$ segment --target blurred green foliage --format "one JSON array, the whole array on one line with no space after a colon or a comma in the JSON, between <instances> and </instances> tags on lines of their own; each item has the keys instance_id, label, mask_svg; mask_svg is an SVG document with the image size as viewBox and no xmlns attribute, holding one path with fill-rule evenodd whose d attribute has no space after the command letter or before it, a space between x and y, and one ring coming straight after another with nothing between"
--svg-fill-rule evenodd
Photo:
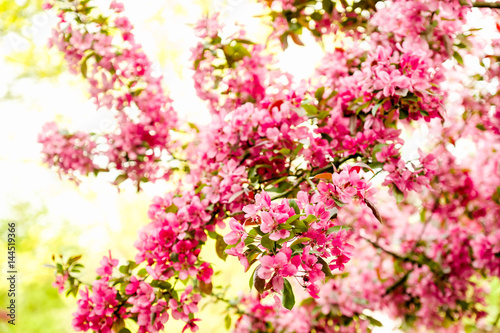
<instances>
[{"instance_id":1,"label":"blurred green foliage","mask_svg":"<svg viewBox=\"0 0 500 333\"><path fill-rule=\"evenodd\" d=\"M0 223L1 227L0 234L0 248L7 249L7 222L16 222L16 267L17 271L16 302L16 326L8 324L4 320L0 321L0 333L19 332L42 333L49 332L70 332L71 314L74 310L74 300L62 298L52 286L54 279L54 270L43 265L50 264L51 253L55 248L69 253L82 250L76 246L68 225L63 225L58 228L59 232L48 233L47 230L55 230L48 227L47 212L46 208L36 208L27 203L19 203L13 209L16 215L15 219L11 220L2 219ZM5 312L5 306L9 301L7 293L7 280L3 277L0 281L0 311ZM7 254L4 250L2 262L6 262ZM71 235L64 238L64 234ZM6 271L6 267L2 268Z\"/></svg>"},{"instance_id":2,"label":"blurred green foliage","mask_svg":"<svg viewBox=\"0 0 500 333\"><path fill-rule=\"evenodd\" d=\"M41 7L44 0L0 0L0 36L9 32L15 32L19 33L24 28L30 25L30 21L34 15L42 10Z\"/></svg>"},{"instance_id":3,"label":"blurred green foliage","mask_svg":"<svg viewBox=\"0 0 500 333\"><path fill-rule=\"evenodd\" d=\"M58 76L66 70L63 60L62 54L55 49L48 49L47 44L48 40L43 36L50 28L51 21L49 13L42 10L42 0L0 0L0 37L2 41L2 48L9 50L3 60L10 66L14 66L19 74L18 78L33 77L38 79L47 78L53 78Z\"/></svg>"}]
</instances>

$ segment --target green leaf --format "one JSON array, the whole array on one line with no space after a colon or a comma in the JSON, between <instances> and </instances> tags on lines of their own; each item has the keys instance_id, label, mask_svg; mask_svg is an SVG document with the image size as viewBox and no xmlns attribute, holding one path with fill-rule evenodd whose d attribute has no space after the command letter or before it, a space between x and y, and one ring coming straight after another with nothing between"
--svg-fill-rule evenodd
<instances>
[{"instance_id":1,"label":"green leaf","mask_svg":"<svg viewBox=\"0 0 500 333\"><path fill-rule=\"evenodd\" d=\"M300 218L301 215L294 215L290 217L289 217L285 223L286 224L290 224L295 221L299 218Z\"/></svg>"},{"instance_id":2,"label":"green leaf","mask_svg":"<svg viewBox=\"0 0 500 333\"><path fill-rule=\"evenodd\" d=\"M314 215L311 214L307 216L306 219L302 220L303 222L308 224L312 222L317 220L317 217Z\"/></svg>"},{"instance_id":3,"label":"green leaf","mask_svg":"<svg viewBox=\"0 0 500 333\"><path fill-rule=\"evenodd\" d=\"M334 201L338 207L342 207L345 206L345 203L336 198L332 198L334 199Z\"/></svg>"},{"instance_id":4,"label":"green leaf","mask_svg":"<svg viewBox=\"0 0 500 333\"><path fill-rule=\"evenodd\" d=\"M309 297L305 299L300 303L301 306L310 305L315 303L315 299L313 297Z\"/></svg>"},{"instance_id":5,"label":"green leaf","mask_svg":"<svg viewBox=\"0 0 500 333\"><path fill-rule=\"evenodd\" d=\"M319 112L318 119L322 120L324 119L330 114L328 110L324 110Z\"/></svg>"},{"instance_id":6,"label":"green leaf","mask_svg":"<svg viewBox=\"0 0 500 333\"><path fill-rule=\"evenodd\" d=\"M298 206L298 205L294 199L290 199L289 202L289 206L293 208L296 214L300 214L300 210ZM293 222L291 220L290 222L290 217L288 221L287 219L287 223Z\"/></svg>"},{"instance_id":7,"label":"green leaf","mask_svg":"<svg viewBox=\"0 0 500 333\"><path fill-rule=\"evenodd\" d=\"M261 236L263 236L266 234L261 231L259 226L256 227L255 227L251 230L254 230L256 233L257 234Z\"/></svg>"},{"instance_id":8,"label":"green leaf","mask_svg":"<svg viewBox=\"0 0 500 333\"><path fill-rule=\"evenodd\" d=\"M297 231L302 232L306 232L308 230L308 226L302 221L304 220L296 220L291 223L291 225L293 225Z\"/></svg>"},{"instance_id":9,"label":"green leaf","mask_svg":"<svg viewBox=\"0 0 500 333\"><path fill-rule=\"evenodd\" d=\"M287 223L281 223L283 224L279 224L278 227L279 230L284 230L282 229L288 230L293 229L293 226ZM296 214L295 216L297 216Z\"/></svg>"},{"instance_id":10,"label":"green leaf","mask_svg":"<svg viewBox=\"0 0 500 333\"><path fill-rule=\"evenodd\" d=\"M370 324L377 327L381 327L383 326L381 322L374 318L370 316L366 315L365 315L368 320L369 320Z\"/></svg>"},{"instance_id":11,"label":"green leaf","mask_svg":"<svg viewBox=\"0 0 500 333\"><path fill-rule=\"evenodd\" d=\"M250 277L249 284L249 285L250 291L254 285L254 276L256 272L256 271L259 266L257 266L253 271Z\"/></svg>"},{"instance_id":12,"label":"green leaf","mask_svg":"<svg viewBox=\"0 0 500 333\"><path fill-rule=\"evenodd\" d=\"M80 67L82 75L86 78L87 78L87 74L88 68L87 63L88 57L85 57L82 61Z\"/></svg>"},{"instance_id":13,"label":"green leaf","mask_svg":"<svg viewBox=\"0 0 500 333\"><path fill-rule=\"evenodd\" d=\"M315 21L321 21L323 16L318 12L314 12L309 16Z\"/></svg>"},{"instance_id":14,"label":"green leaf","mask_svg":"<svg viewBox=\"0 0 500 333\"><path fill-rule=\"evenodd\" d=\"M261 245L267 249L269 250L273 250L275 242L269 239L269 234L267 234L263 236L261 240Z\"/></svg>"},{"instance_id":15,"label":"green leaf","mask_svg":"<svg viewBox=\"0 0 500 333\"><path fill-rule=\"evenodd\" d=\"M195 193L196 194L200 193L203 188L207 186L207 184L202 184L196 188Z\"/></svg>"},{"instance_id":16,"label":"green leaf","mask_svg":"<svg viewBox=\"0 0 500 333\"><path fill-rule=\"evenodd\" d=\"M178 207L174 204L171 205L165 209L166 214L167 213L171 213L176 214L178 211Z\"/></svg>"},{"instance_id":17,"label":"green leaf","mask_svg":"<svg viewBox=\"0 0 500 333\"><path fill-rule=\"evenodd\" d=\"M322 271L325 275L325 276L329 277L333 276L333 275L330 269L328 264L323 258L319 257L317 257L318 259L318 263L321 263L322 265Z\"/></svg>"},{"instance_id":18,"label":"green leaf","mask_svg":"<svg viewBox=\"0 0 500 333\"><path fill-rule=\"evenodd\" d=\"M321 133L321 138L328 141L328 143L331 143L333 140L333 138L325 133Z\"/></svg>"},{"instance_id":19,"label":"green leaf","mask_svg":"<svg viewBox=\"0 0 500 333\"><path fill-rule=\"evenodd\" d=\"M255 44L255 43L249 40L236 38L235 40L234 38L234 41L244 44Z\"/></svg>"},{"instance_id":20,"label":"green leaf","mask_svg":"<svg viewBox=\"0 0 500 333\"><path fill-rule=\"evenodd\" d=\"M288 47L288 39L287 41L288 36L288 32L285 32L284 34L280 36L280 40L283 51L284 50Z\"/></svg>"},{"instance_id":21,"label":"green leaf","mask_svg":"<svg viewBox=\"0 0 500 333\"><path fill-rule=\"evenodd\" d=\"M398 204L404 200L404 193L395 185L392 186L393 194Z\"/></svg>"},{"instance_id":22,"label":"green leaf","mask_svg":"<svg viewBox=\"0 0 500 333\"><path fill-rule=\"evenodd\" d=\"M287 279L284 279L283 290L282 303L285 308L289 310L291 310L293 307L295 303L295 299L292 287L290 283Z\"/></svg>"},{"instance_id":23,"label":"green leaf","mask_svg":"<svg viewBox=\"0 0 500 333\"><path fill-rule=\"evenodd\" d=\"M137 275L140 277L143 277L147 275L148 274L145 268L142 268L142 269L138 271Z\"/></svg>"},{"instance_id":24,"label":"green leaf","mask_svg":"<svg viewBox=\"0 0 500 333\"><path fill-rule=\"evenodd\" d=\"M409 94L403 98L405 99L403 100L408 101L417 102L419 101L419 97L413 94Z\"/></svg>"},{"instance_id":25,"label":"green leaf","mask_svg":"<svg viewBox=\"0 0 500 333\"><path fill-rule=\"evenodd\" d=\"M409 114L407 109L400 108L402 109L399 110L399 119L404 119L408 118Z\"/></svg>"},{"instance_id":26,"label":"green leaf","mask_svg":"<svg viewBox=\"0 0 500 333\"><path fill-rule=\"evenodd\" d=\"M303 148L303 144L301 142L294 150L292 153L293 156L297 155L302 149Z\"/></svg>"},{"instance_id":27,"label":"green leaf","mask_svg":"<svg viewBox=\"0 0 500 333\"><path fill-rule=\"evenodd\" d=\"M119 332L120 333L131 333L131 331L130 330L126 328L122 328Z\"/></svg>"},{"instance_id":28,"label":"green leaf","mask_svg":"<svg viewBox=\"0 0 500 333\"><path fill-rule=\"evenodd\" d=\"M377 112L381 105L382 105L383 101L381 101L375 105L372 109L371 112L373 116L375 116Z\"/></svg>"},{"instance_id":29,"label":"green leaf","mask_svg":"<svg viewBox=\"0 0 500 333\"><path fill-rule=\"evenodd\" d=\"M318 110L316 106L309 104L307 104L301 105L309 116L314 116L318 114Z\"/></svg>"},{"instance_id":30,"label":"green leaf","mask_svg":"<svg viewBox=\"0 0 500 333\"><path fill-rule=\"evenodd\" d=\"M229 330L231 326L231 318L229 314L227 314L224 321L225 321L225 326L226 330Z\"/></svg>"},{"instance_id":31,"label":"green leaf","mask_svg":"<svg viewBox=\"0 0 500 333\"><path fill-rule=\"evenodd\" d=\"M312 239L307 237L304 237L300 238L294 241L290 246L291 247L295 246L293 245L301 244L307 242L311 240Z\"/></svg>"},{"instance_id":32,"label":"green leaf","mask_svg":"<svg viewBox=\"0 0 500 333\"><path fill-rule=\"evenodd\" d=\"M321 87L317 89L315 93L315 98L319 101L321 101L323 99L323 95L325 90L325 87ZM315 12L316 13L319 15L319 13ZM321 17L320 15L320 19L321 21ZM311 17L313 16L312 14Z\"/></svg>"},{"instance_id":33,"label":"green leaf","mask_svg":"<svg viewBox=\"0 0 500 333\"><path fill-rule=\"evenodd\" d=\"M125 181L127 179L128 179L127 175L123 174L121 174L117 176L114 182L115 185L118 185Z\"/></svg>"},{"instance_id":34,"label":"green leaf","mask_svg":"<svg viewBox=\"0 0 500 333\"><path fill-rule=\"evenodd\" d=\"M424 207L420 213L420 218L421 222L425 222L426 213L426 209Z\"/></svg>"},{"instance_id":35,"label":"green leaf","mask_svg":"<svg viewBox=\"0 0 500 333\"><path fill-rule=\"evenodd\" d=\"M453 58L455 58L455 60L456 60L458 64L463 66L464 64L463 58L462 57L459 53L455 51L453 54Z\"/></svg>"},{"instance_id":36,"label":"green leaf","mask_svg":"<svg viewBox=\"0 0 500 333\"><path fill-rule=\"evenodd\" d=\"M261 265L257 266L255 271L253 275L253 284L257 291L261 294L265 291L265 280L261 279L258 275L258 269L260 269Z\"/></svg>"},{"instance_id":37,"label":"green leaf","mask_svg":"<svg viewBox=\"0 0 500 333\"><path fill-rule=\"evenodd\" d=\"M217 238L215 248L216 246L216 252L219 257L220 258L225 261L228 255L225 252L227 245L223 239L223 237L219 235Z\"/></svg>"},{"instance_id":38,"label":"green leaf","mask_svg":"<svg viewBox=\"0 0 500 333\"><path fill-rule=\"evenodd\" d=\"M198 134L200 131L196 124L189 122L187 122L187 124L190 128L194 129Z\"/></svg>"},{"instance_id":39,"label":"green leaf","mask_svg":"<svg viewBox=\"0 0 500 333\"><path fill-rule=\"evenodd\" d=\"M331 14L333 10L334 6L334 5L332 0L323 0L322 4L323 8L324 9L326 13Z\"/></svg>"},{"instance_id":40,"label":"green leaf","mask_svg":"<svg viewBox=\"0 0 500 333\"><path fill-rule=\"evenodd\" d=\"M332 232L337 232L341 230L350 230L351 228L347 226L339 225L340 226L335 226L330 228L327 230L327 234L334 233Z\"/></svg>"},{"instance_id":41,"label":"green leaf","mask_svg":"<svg viewBox=\"0 0 500 333\"><path fill-rule=\"evenodd\" d=\"M207 232L209 237L215 240L218 240L216 239L220 236L216 233L218 232L209 231Z\"/></svg>"}]
</instances>

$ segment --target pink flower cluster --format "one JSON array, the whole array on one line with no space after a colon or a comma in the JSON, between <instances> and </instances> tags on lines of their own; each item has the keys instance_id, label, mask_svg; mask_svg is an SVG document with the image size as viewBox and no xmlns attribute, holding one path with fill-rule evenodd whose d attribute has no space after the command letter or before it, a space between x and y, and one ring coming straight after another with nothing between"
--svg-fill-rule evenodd
<instances>
[{"instance_id":1,"label":"pink flower cluster","mask_svg":"<svg viewBox=\"0 0 500 333\"><path fill-rule=\"evenodd\" d=\"M241 29L224 40L218 34L223 27L218 21L218 13L213 16L198 22L195 28L198 37L203 39L192 51L192 59L195 64L195 72L193 76L196 91L200 98L209 102L209 106L212 113L220 113L224 115L247 102L258 103L267 97L266 87L272 86L282 94L286 94L291 82L291 76L276 69L271 69L275 62L272 55L265 52L265 45L251 43L245 40L245 31ZM216 67L212 64L217 61L225 63Z\"/></svg>"},{"instance_id":2,"label":"pink flower cluster","mask_svg":"<svg viewBox=\"0 0 500 333\"><path fill-rule=\"evenodd\" d=\"M117 291L114 287L110 287L106 279L95 280L92 286L92 293L90 294L87 286L84 290L80 290L80 299L77 301L78 307L77 311L73 314L74 318L72 324L75 330L82 331L92 330L97 332L108 333L112 332L112 326L117 320L125 315L126 309L123 307L119 307L119 302L117 298Z\"/></svg>"},{"instance_id":3,"label":"pink flower cluster","mask_svg":"<svg viewBox=\"0 0 500 333\"><path fill-rule=\"evenodd\" d=\"M364 202L372 194L366 181L360 177L356 168L352 167L331 176L333 183L320 183L316 194L310 198L306 192L300 191L297 195L297 200L283 200L279 203L271 201L270 196L265 192L256 195L254 204L247 205L243 209L247 223L259 225L249 233L237 220L231 219L229 223L231 231L223 237L229 248L225 251L230 255L238 257L246 270L258 259L260 264L254 273L261 279L269 282L265 288L277 292L283 290L283 279L292 276L300 277L304 286L312 297L316 297L319 290L317 283L325 278L325 272L336 269L343 270L345 265L350 259L351 246L347 242L347 232L338 225L339 221L334 216L340 207L354 199Z\"/></svg>"},{"instance_id":4,"label":"pink flower cluster","mask_svg":"<svg viewBox=\"0 0 500 333\"><path fill-rule=\"evenodd\" d=\"M391 185L395 187L406 196L409 191L421 192L422 186L429 186L432 177L437 168L437 163L434 156L432 154L424 155L422 151L419 151L420 157L420 167L410 162L412 170L407 167L407 165L399 155L395 155L397 152L393 145L383 147L380 152L376 153L377 161L385 163L383 170L389 173L384 181L383 185Z\"/></svg>"},{"instance_id":5,"label":"pink flower cluster","mask_svg":"<svg viewBox=\"0 0 500 333\"><path fill-rule=\"evenodd\" d=\"M360 200L369 199L373 194L373 190L364 178L360 177L360 167L355 167L349 166L340 172L331 174L331 182L320 182L317 187L319 194L319 201L324 203L326 209L339 208L346 204L349 204L353 198L362 199Z\"/></svg>"},{"instance_id":6,"label":"pink flower cluster","mask_svg":"<svg viewBox=\"0 0 500 333\"><path fill-rule=\"evenodd\" d=\"M57 274L55 280L52 285L52 286L58 290L58 293L62 293L63 292L65 288L65 284L68 278L68 275L66 274Z\"/></svg>"},{"instance_id":7,"label":"pink flower cluster","mask_svg":"<svg viewBox=\"0 0 500 333\"><path fill-rule=\"evenodd\" d=\"M168 321L169 317L167 310L167 302L162 299L157 300L156 298L155 291L149 283L139 280L134 276L132 276L129 283L126 288L126 294L131 296L127 302L133 305L132 306L129 311L132 314L137 314L137 323L139 327L138 333L155 332L159 332L164 329L164 324Z\"/></svg>"},{"instance_id":8,"label":"pink flower cluster","mask_svg":"<svg viewBox=\"0 0 500 333\"><path fill-rule=\"evenodd\" d=\"M42 154L44 154L44 161L51 167L55 167L60 174L68 174L73 179L77 179L99 168L93 161L93 158L96 153L96 144L91 138L89 134L80 131L72 134L61 132L55 123L51 122L44 125L41 132L38 136L38 142L42 144Z\"/></svg>"},{"instance_id":9,"label":"pink flower cluster","mask_svg":"<svg viewBox=\"0 0 500 333\"><path fill-rule=\"evenodd\" d=\"M139 263L146 261L147 265L146 269L153 278L164 280L176 275L182 280L199 275L203 277L203 281L210 282L210 276L214 272L205 265L198 267L197 263L201 245L206 241L207 237L205 232L206 228L210 228L207 224L211 219L211 215L206 211L208 200L200 201L200 198L192 193L186 193L181 197L173 197L172 193L163 197L156 197L149 209L148 214L152 221L140 233L135 245L138 250L135 261Z\"/></svg>"},{"instance_id":10,"label":"pink flower cluster","mask_svg":"<svg viewBox=\"0 0 500 333\"><path fill-rule=\"evenodd\" d=\"M422 0L414 1L397 0L385 2L386 9L375 12L369 23L376 27L384 35L391 34L394 42L399 43L403 42L410 43L421 49L428 50L434 54L430 57L435 57L438 62L451 57L450 50L452 48L451 41L461 29L464 23L466 14L470 11L470 6L465 6L458 0L439 1L433 0Z\"/></svg>"},{"instance_id":11,"label":"pink flower cluster","mask_svg":"<svg viewBox=\"0 0 500 333\"><path fill-rule=\"evenodd\" d=\"M51 43L64 53L70 69L74 73L81 72L90 85L90 92L98 107L103 107L114 110L118 131L106 133L85 134L86 138L92 136L92 142L102 142L99 146L99 155L107 160L106 165L93 170L100 171L115 169L135 182L164 178L167 171L160 161L171 145L169 131L176 126L177 116L161 85L161 77L154 77L152 73L152 65L131 32L132 26L126 17L122 16L123 5L113 1L110 7L113 14L102 21L97 10L88 3L75 9L71 3L58 2L60 11L58 27L54 29ZM58 138L53 138L52 142L46 139L42 143L47 146L47 158L61 165L65 156L51 150L50 146L56 144ZM62 172L71 173L73 166L69 165L61 169ZM74 21L74 15L85 16L84 21ZM41 137L48 136L42 132ZM71 147L71 142L65 146Z\"/></svg>"}]
</instances>

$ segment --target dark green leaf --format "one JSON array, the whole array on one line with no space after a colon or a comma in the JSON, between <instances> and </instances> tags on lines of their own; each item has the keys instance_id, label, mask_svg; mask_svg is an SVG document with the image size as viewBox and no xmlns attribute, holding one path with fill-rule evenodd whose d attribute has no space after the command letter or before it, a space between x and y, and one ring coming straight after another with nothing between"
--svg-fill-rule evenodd
<instances>
[{"instance_id":1,"label":"dark green leaf","mask_svg":"<svg viewBox=\"0 0 500 333\"><path fill-rule=\"evenodd\" d=\"M306 232L308 230L308 226L301 220L296 220L291 223L295 228L297 231L302 232Z\"/></svg>"},{"instance_id":2,"label":"dark green leaf","mask_svg":"<svg viewBox=\"0 0 500 333\"><path fill-rule=\"evenodd\" d=\"M285 223L286 224L290 224L295 221L299 218L300 218L300 215L294 215L290 217L289 217Z\"/></svg>"},{"instance_id":3,"label":"dark green leaf","mask_svg":"<svg viewBox=\"0 0 500 333\"><path fill-rule=\"evenodd\" d=\"M329 277L333 276L333 275L330 269L328 264L323 258L319 257L318 257L318 263L321 263L322 265L322 271L325 275L325 276Z\"/></svg>"},{"instance_id":4,"label":"dark green leaf","mask_svg":"<svg viewBox=\"0 0 500 333\"><path fill-rule=\"evenodd\" d=\"M256 273L257 267L258 269L260 265L256 267L252 273L250 278L249 283L250 290L251 290L254 284L254 276Z\"/></svg>"},{"instance_id":5,"label":"dark green leaf","mask_svg":"<svg viewBox=\"0 0 500 333\"><path fill-rule=\"evenodd\" d=\"M399 119L404 119L408 118L409 114L407 109L403 109L403 108L399 110Z\"/></svg>"},{"instance_id":6,"label":"dark green leaf","mask_svg":"<svg viewBox=\"0 0 500 333\"><path fill-rule=\"evenodd\" d=\"M307 216L306 219L302 220L303 222L308 224L312 222L317 220L317 217L314 215L311 214Z\"/></svg>"},{"instance_id":7,"label":"dark green leaf","mask_svg":"<svg viewBox=\"0 0 500 333\"><path fill-rule=\"evenodd\" d=\"M269 239L269 235L267 234L263 236L261 240L261 245L267 249L269 250L273 250L275 242Z\"/></svg>"},{"instance_id":8,"label":"dark green leaf","mask_svg":"<svg viewBox=\"0 0 500 333\"><path fill-rule=\"evenodd\" d=\"M295 299L292 287L288 280L284 278L283 290L282 303L285 308L289 310L291 310L293 307L295 303Z\"/></svg>"},{"instance_id":9,"label":"dark green leaf","mask_svg":"<svg viewBox=\"0 0 500 333\"><path fill-rule=\"evenodd\" d=\"M322 4L323 8L327 14L332 14L334 6L333 1L331 0L323 0Z\"/></svg>"},{"instance_id":10,"label":"dark green leaf","mask_svg":"<svg viewBox=\"0 0 500 333\"><path fill-rule=\"evenodd\" d=\"M455 60L456 60L458 64L463 66L464 64L463 58L462 57L459 53L455 51L453 54L453 58L455 58Z\"/></svg>"},{"instance_id":11,"label":"dark green leaf","mask_svg":"<svg viewBox=\"0 0 500 333\"><path fill-rule=\"evenodd\" d=\"M311 14L311 19L313 19L315 21L321 21L323 16L318 12L315 12Z\"/></svg>"},{"instance_id":12,"label":"dark green leaf","mask_svg":"<svg viewBox=\"0 0 500 333\"><path fill-rule=\"evenodd\" d=\"M225 248L226 250L227 245L223 239L223 237L219 235L217 238L216 243L216 252L219 257L220 258L225 261L227 257L227 253L225 253Z\"/></svg>"},{"instance_id":13,"label":"dark green leaf","mask_svg":"<svg viewBox=\"0 0 500 333\"><path fill-rule=\"evenodd\" d=\"M261 266L259 264L256 269L253 275L253 284L257 291L261 294L265 291L265 280L261 279L258 275L258 270L259 270Z\"/></svg>"},{"instance_id":14,"label":"dark green leaf","mask_svg":"<svg viewBox=\"0 0 500 333\"><path fill-rule=\"evenodd\" d=\"M303 144L301 142L294 150L292 153L293 156L297 155L302 149L303 148Z\"/></svg>"},{"instance_id":15,"label":"dark green leaf","mask_svg":"<svg viewBox=\"0 0 500 333\"><path fill-rule=\"evenodd\" d=\"M323 95L325 90L325 87L321 87L317 89L315 93L315 98L319 101L321 101L323 99Z\"/></svg>"},{"instance_id":16,"label":"dark green leaf","mask_svg":"<svg viewBox=\"0 0 500 333\"><path fill-rule=\"evenodd\" d=\"M296 214L300 214L300 210L298 206L298 205L294 199L290 199L289 202L289 206L293 208ZM287 221L287 223L289 223L296 219L290 220L293 217L290 217Z\"/></svg>"}]
</instances>

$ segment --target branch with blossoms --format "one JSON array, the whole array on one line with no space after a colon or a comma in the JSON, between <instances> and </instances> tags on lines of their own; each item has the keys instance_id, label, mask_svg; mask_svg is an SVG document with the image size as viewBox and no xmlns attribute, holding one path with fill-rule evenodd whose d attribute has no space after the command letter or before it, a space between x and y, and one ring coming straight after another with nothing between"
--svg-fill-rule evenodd
<instances>
[{"instance_id":1,"label":"branch with blossoms","mask_svg":"<svg viewBox=\"0 0 500 333\"><path fill-rule=\"evenodd\" d=\"M275 56L267 51L267 45L252 43L242 29L225 38L216 14L199 21L194 28L200 40L192 52L195 88L212 114L212 122L205 126L189 125L185 142L172 142L170 133L180 126L158 79L151 76L151 64L134 39L131 26L122 13L123 7L114 0L108 12L100 12L91 1L54 1L61 21L52 37L75 72L81 71L97 104L114 110L120 130L113 134L68 133L48 124L40 136L47 163L76 178L91 172L119 172L116 182L129 178L138 183L169 176L181 164L182 185L153 201L147 214L151 222L139 231L136 258L121 266L111 255L104 257L96 280L80 292L74 323L76 329L100 332L160 332L170 318L186 322L184 330L196 331L198 306L204 297L227 304L225 324L239 332L269 331L286 332L332 331L357 332L379 326L378 311L400 321L405 331L415 328L460 330L468 318L483 324L485 288L479 282L485 277L499 276L500 234L495 223L500 210L500 177L495 176L498 165L498 96L483 92L476 94L453 91L446 83L463 69L463 56L476 54L480 42L474 28L468 27L466 16L471 7L456 0L386 1L382 7L375 1L265 1L274 28L269 43L276 37L285 47L289 37L299 45L302 30L309 29L318 39L342 32L346 37L326 56L310 80L296 84L290 75L277 68ZM236 257L251 276L249 284L254 293L232 301L226 298L212 279L215 266L201 259L208 238L213 238L219 258ZM405 139L419 125L438 137L429 155L418 149L418 159L403 159ZM483 154L461 165L449 151L449 145L472 137ZM75 294L81 284L74 274L75 263L59 263L55 286ZM493 84L498 73L498 56L480 55L488 60L480 80ZM390 198L370 185L369 174L384 178L380 185L390 193ZM98 156L107 156L109 163L98 164ZM224 235L218 230L228 224L230 231ZM448 96L461 96L456 106ZM479 165L489 172L487 182Z\"/></svg>"},{"instance_id":2,"label":"branch with blossoms","mask_svg":"<svg viewBox=\"0 0 500 333\"><path fill-rule=\"evenodd\" d=\"M76 1L56 0L45 8L56 7L59 21L50 42L64 54L70 71L74 74L80 73L87 82L90 94L97 107L111 110L113 114L116 130L102 133L87 133L80 131L72 133L59 129L55 123L50 123L45 126L38 140L43 146L44 160L61 174L67 174L72 179L77 181L90 173L111 172L117 175L114 183L118 184L130 178L140 189L140 183L160 179L167 178L176 164L172 164L173 157L170 153L175 145L172 140L169 132L177 126L177 116L161 85L161 77L153 76L152 65L133 35L131 22L122 14L123 5L113 1L108 11L111 14L105 15L88 0Z\"/></svg>"},{"instance_id":3,"label":"branch with blossoms","mask_svg":"<svg viewBox=\"0 0 500 333\"><path fill-rule=\"evenodd\" d=\"M292 287L287 278L292 277L300 280L299 284L306 289L310 295L316 298L319 290L316 282L324 280L326 276L332 276L331 270L343 270L344 264L349 261L351 245L346 242L346 231L336 218L338 209L353 200L366 201L371 195L367 182L361 179L356 168L349 168L337 174L321 174L326 178L331 178L332 183L320 183L317 188L317 193L310 197L305 191L298 192L297 199L283 200L279 203L271 202L270 196L265 192L256 195L255 204L248 205L243 208L246 219L244 225L259 225L248 231L234 218L229 221L231 232L224 236L224 241L228 246L225 252L230 255L238 257L247 272L254 263L259 263L252 274L250 284L255 287L260 294L275 293L281 294L284 307L291 310L295 302Z\"/></svg>"}]
</instances>

